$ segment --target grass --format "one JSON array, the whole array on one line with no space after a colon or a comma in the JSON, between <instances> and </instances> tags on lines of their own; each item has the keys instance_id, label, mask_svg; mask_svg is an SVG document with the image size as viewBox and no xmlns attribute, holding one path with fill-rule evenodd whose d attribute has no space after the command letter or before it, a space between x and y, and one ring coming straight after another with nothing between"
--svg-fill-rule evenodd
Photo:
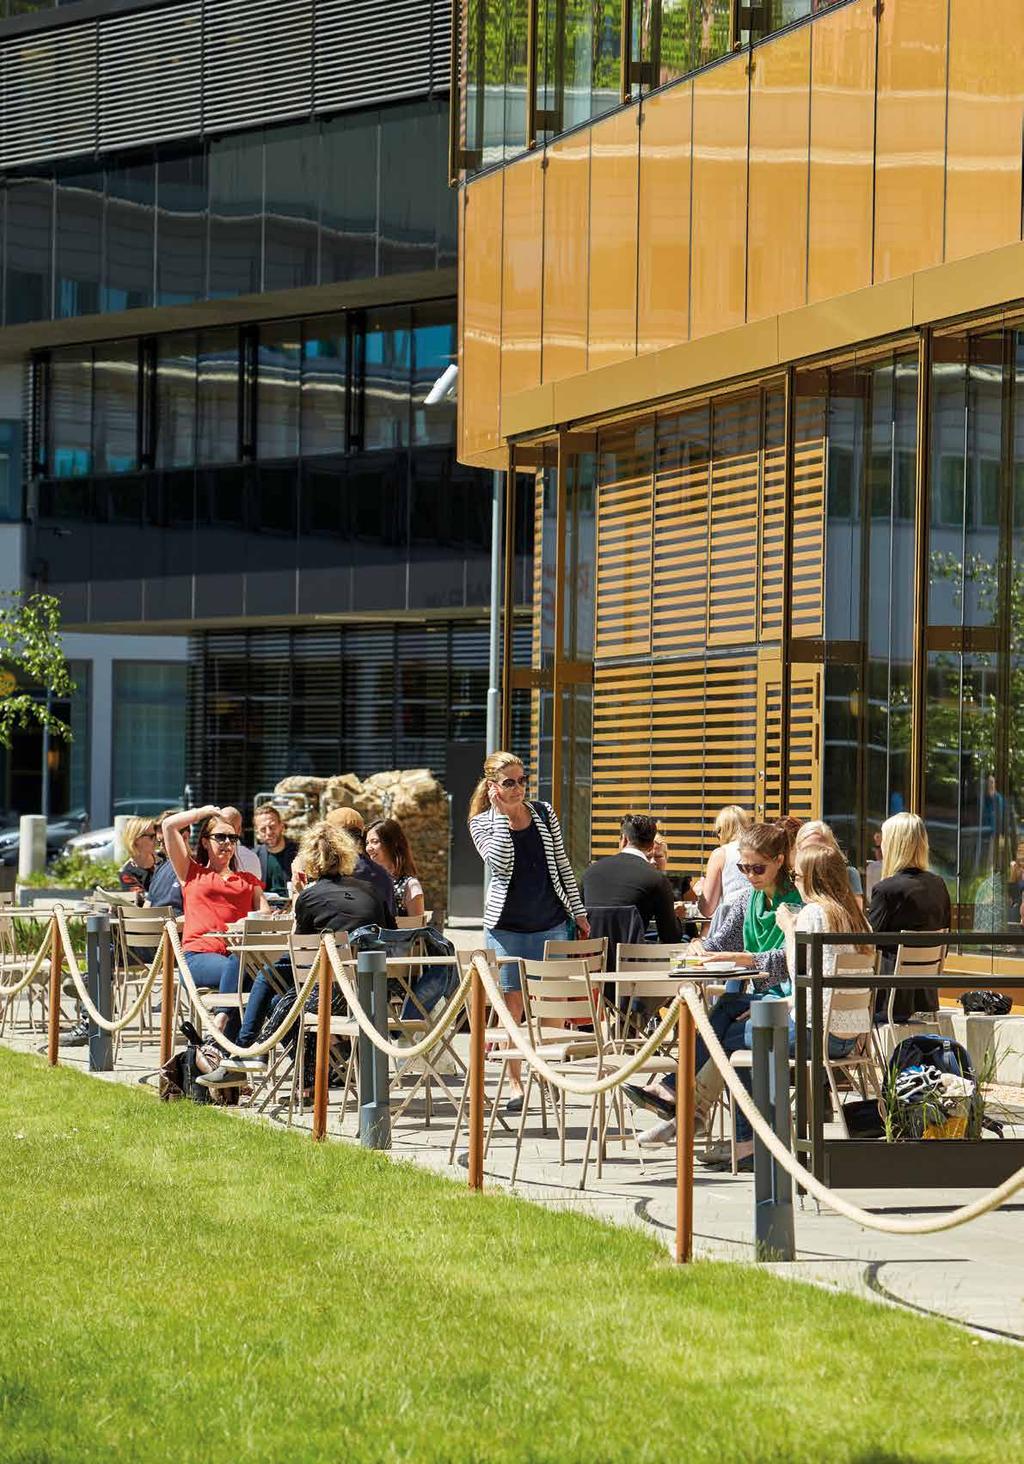
<instances>
[{"instance_id":1,"label":"grass","mask_svg":"<svg viewBox=\"0 0 1024 1464\"><path fill-rule=\"evenodd\" d=\"M658 1244L644 1235L496 1195L472 1196L461 1186L376 1155L250 1124L188 1104L161 1106L140 1092L100 1082L0 1049L0 1165L4 1221L0 1276L0 1461L104 1461L615 1460L986 1460L1024 1456L1024 1355L1010 1347L980 1342L949 1326L783 1281L754 1268L707 1263L676 1269Z\"/></svg>"}]
</instances>

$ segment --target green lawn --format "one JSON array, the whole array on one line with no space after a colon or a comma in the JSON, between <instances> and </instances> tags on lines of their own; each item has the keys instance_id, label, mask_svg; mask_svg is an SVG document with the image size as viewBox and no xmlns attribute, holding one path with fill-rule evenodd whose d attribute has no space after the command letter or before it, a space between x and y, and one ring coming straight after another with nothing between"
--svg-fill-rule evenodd
<instances>
[{"instance_id":1,"label":"green lawn","mask_svg":"<svg viewBox=\"0 0 1024 1464\"><path fill-rule=\"evenodd\" d=\"M0 1460L167 1461L448 1460L992 1460L1024 1457L1024 1354L915 1317L779 1280L753 1268L706 1263L677 1269L648 1237L495 1195L472 1196L461 1186L343 1145L325 1146L191 1105L158 1106L147 1094L100 1083L0 1049L0 1175L3 1227L0 1267Z\"/></svg>"}]
</instances>

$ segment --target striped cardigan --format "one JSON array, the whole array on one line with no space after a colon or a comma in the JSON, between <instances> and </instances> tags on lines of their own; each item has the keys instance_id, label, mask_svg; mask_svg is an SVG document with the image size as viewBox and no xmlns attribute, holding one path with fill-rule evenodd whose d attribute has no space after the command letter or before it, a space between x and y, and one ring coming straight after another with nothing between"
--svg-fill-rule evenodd
<instances>
[{"instance_id":1,"label":"striped cardigan","mask_svg":"<svg viewBox=\"0 0 1024 1464\"><path fill-rule=\"evenodd\" d=\"M484 913L484 926L490 929L499 927L514 869L514 848L511 825L507 816L489 807L470 821L470 830L475 845L484 862L490 878ZM572 919L586 914L574 873L565 850L560 825L551 804L526 802L526 806L540 835L554 892ZM539 812L540 807L546 811L547 819Z\"/></svg>"}]
</instances>

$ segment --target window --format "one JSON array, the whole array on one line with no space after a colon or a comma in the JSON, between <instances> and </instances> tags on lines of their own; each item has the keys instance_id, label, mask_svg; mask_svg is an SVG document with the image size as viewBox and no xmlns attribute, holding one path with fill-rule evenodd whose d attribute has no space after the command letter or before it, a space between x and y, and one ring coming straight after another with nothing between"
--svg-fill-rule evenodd
<instances>
[{"instance_id":1,"label":"window","mask_svg":"<svg viewBox=\"0 0 1024 1464\"><path fill-rule=\"evenodd\" d=\"M417 445L432 443L453 444L455 439L456 406L454 388L450 388L438 402L428 405L425 400L445 372L457 361L456 326L451 302L443 302L436 305L415 307L414 315L413 348L413 442Z\"/></svg>"},{"instance_id":2,"label":"window","mask_svg":"<svg viewBox=\"0 0 1024 1464\"><path fill-rule=\"evenodd\" d=\"M80 476L92 471L92 355L89 347L53 352L50 368L50 441L47 456L51 475L60 478Z\"/></svg>"},{"instance_id":3,"label":"window","mask_svg":"<svg viewBox=\"0 0 1024 1464\"><path fill-rule=\"evenodd\" d=\"M233 462L239 457L239 334L232 329L201 332L199 339L198 370L198 462L206 464Z\"/></svg>"},{"instance_id":4,"label":"window","mask_svg":"<svg viewBox=\"0 0 1024 1464\"><path fill-rule=\"evenodd\" d=\"M157 406L156 465L161 468L191 467L196 459L196 378L197 372L196 337L191 334L161 337L157 344L156 384Z\"/></svg>"},{"instance_id":5,"label":"window","mask_svg":"<svg viewBox=\"0 0 1024 1464\"><path fill-rule=\"evenodd\" d=\"M267 290L295 288L317 284L320 186L320 133L315 123L269 129L266 134L265 153L265 251L263 288Z\"/></svg>"},{"instance_id":6,"label":"window","mask_svg":"<svg viewBox=\"0 0 1024 1464\"><path fill-rule=\"evenodd\" d=\"M209 157L210 221L209 297L220 298L256 293L261 289L263 184L263 133L258 131L211 141Z\"/></svg>"},{"instance_id":7,"label":"window","mask_svg":"<svg viewBox=\"0 0 1024 1464\"><path fill-rule=\"evenodd\" d=\"M322 135L323 197L321 259L321 283L329 283L376 274L377 197L379 113L360 113L331 119L324 123Z\"/></svg>"},{"instance_id":8,"label":"window","mask_svg":"<svg viewBox=\"0 0 1024 1464\"><path fill-rule=\"evenodd\" d=\"M181 800L185 774L186 700L186 668L184 664L149 662L114 662L113 799L116 813L130 813L136 808L173 805Z\"/></svg>"},{"instance_id":9,"label":"window","mask_svg":"<svg viewBox=\"0 0 1024 1464\"><path fill-rule=\"evenodd\" d=\"M411 370L411 354L410 311L406 306L375 313L368 317L365 335L364 442L367 450L406 447L409 437Z\"/></svg>"},{"instance_id":10,"label":"window","mask_svg":"<svg viewBox=\"0 0 1024 1464\"><path fill-rule=\"evenodd\" d=\"M93 375L94 408L93 413L93 464L96 471L114 473L132 472L137 466L138 345L136 341L108 343L95 348Z\"/></svg>"},{"instance_id":11,"label":"window","mask_svg":"<svg viewBox=\"0 0 1024 1464\"><path fill-rule=\"evenodd\" d=\"M438 206L447 164L441 150L441 137L434 107L428 103L381 114L380 145L380 247L379 274L434 268L436 250Z\"/></svg>"},{"instance_id":12,"label":"window","mask_svg":"<svg viewBox=\"0 0 1024 1464\"><path fill-rule=\"evenodd\" d=\"M110 311L147 307L153 304L154 280L156 170L152 157L125 162L115 157L107 165L106 240L101 308Z\"/></svg>"},{"instance_id":13,"label":"window","mask_svg":"<svg viewBox=\"0 0 1024 1464\"><path fill-rule=\"evenodd\" d=\"M318 317L305 323L301 371L301 448L303 457L332 453L337 454L346 450L347 350L347 331L346 316Z\"/></svg>"},{"instance_id":14,"label":"window","mask_svg":"<svg viewBox=\"0 0 1024 1464\"><path fill-rule=\"evenodd\" d=\"M104 178L102 170L70 170L58 173L56 191L56 295L54 313L61 318L95 313L99 310L100 298L104 197Z\"/></svg>"},{"instance_id":15,"label":"window","mask_svg":"<svg viewBox=\"0 0 1024 1464\"><path fill-rule=\"evenodd\" d=\"M257 430L258 456L265 458L296 457L299 452L301 330L299 321L261 327L259 336Z\"/></svg>"},{"instance_id":16,"label":"window","mask_svg":"<svg viewBox=\"0 0 1024 1464\"><path fill-rule=\"evenodd\" d=\"M19 419L0 420L0 522L16 522L24 517L22 478L22 425Z\"/></svg>"},{"instance_id":17,"label":"window","mask_svg":"<svg viewBox=\"0 0 1024 1464\"><path fill-rule=\"evenodd\" d=\"M5 293L5 321L7 325L49 318L51 311L51 251L53 227L53 183L49 178L20 178L7 183L7 215Z\"/></svg>"},{"instance_id":18,"label":"window","mask_svg":"<svg viewBox=\"0 0 1024 1464\"><path fill-rule=\"evenodd\" d=\"M196 147L184 151L163 153L158 159L157 168L157 303L161 305L182 304L203 297L206 292L206 214L208 203L206 152Z\"/></svg>"}]
</instances>

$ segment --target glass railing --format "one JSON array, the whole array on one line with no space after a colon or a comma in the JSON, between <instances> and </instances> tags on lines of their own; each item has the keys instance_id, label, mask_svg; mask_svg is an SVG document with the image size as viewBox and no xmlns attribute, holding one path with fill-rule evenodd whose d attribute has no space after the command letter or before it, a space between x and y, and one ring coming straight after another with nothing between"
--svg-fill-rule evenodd
<instances>
[{"instance_id":1,"label":"glass railing","mask_svg":"<svg viewBox=\"0 0 1024 1464\"><path fill-rule=\"evenodd\" d=\"M762 0L762 4L741 4L739 0L464 0L456 55L461 105L452 116L452 173L473 172L502 162L594 118L639 95L679 79L720 58L843 0Z\"/></svg>"}]
</instances>

